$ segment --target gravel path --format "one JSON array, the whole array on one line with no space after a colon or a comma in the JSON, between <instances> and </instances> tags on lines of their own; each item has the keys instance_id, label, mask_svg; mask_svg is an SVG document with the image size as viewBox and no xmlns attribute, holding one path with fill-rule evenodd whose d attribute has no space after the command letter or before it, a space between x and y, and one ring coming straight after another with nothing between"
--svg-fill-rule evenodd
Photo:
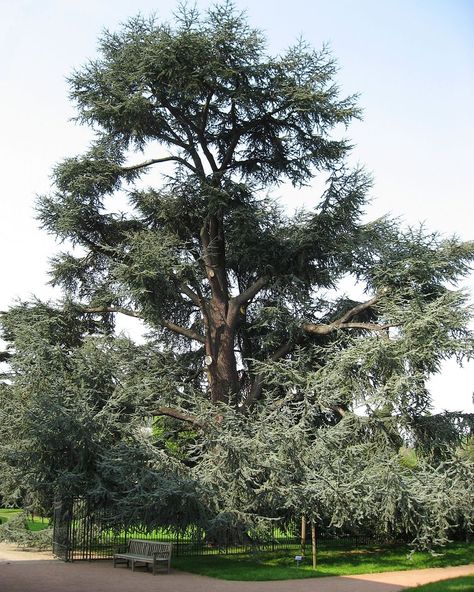
<instances>
[{"instance_id":1,"label":"gravel path","mask_svg":"<svg viewBox=\"0 0 474 592\"><path fill-rule=\"evenodd\" d=\"M226 581L175 571L169 574L154 575L140 571L132 572L124 567L113 568L111 562L107 561L65 563L54 559L49 553L20 551L10 545L0 544L0 592L396 592L408 587L448 578L474 573L474 565L445 568L338 577L327 577L314 579L267 582L244 582Z\"/></svg>"}]
</instances>

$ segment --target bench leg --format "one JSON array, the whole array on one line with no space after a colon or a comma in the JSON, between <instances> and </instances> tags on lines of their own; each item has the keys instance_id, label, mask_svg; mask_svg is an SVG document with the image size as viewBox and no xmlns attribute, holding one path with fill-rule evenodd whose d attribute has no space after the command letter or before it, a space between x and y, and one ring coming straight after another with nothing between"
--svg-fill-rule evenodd
<instances>
[{"instance_id":1,"label":"bench leg","mask_svg":"<svg viewBox=\"0 0 474 592\"><path fill-rule=\"evenodd\" d=\"M134 559L131 559L132 568L132 572L134 572L135 568L135 563Z\"/></svg>"}]
</instances>

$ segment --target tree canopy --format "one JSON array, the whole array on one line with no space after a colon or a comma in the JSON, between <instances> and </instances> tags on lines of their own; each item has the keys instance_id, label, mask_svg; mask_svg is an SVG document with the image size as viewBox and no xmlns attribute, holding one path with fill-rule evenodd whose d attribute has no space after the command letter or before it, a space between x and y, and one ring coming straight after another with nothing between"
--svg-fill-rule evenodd
<instances>
[{"instance_id":1,"label":"tree canopy","mask_svg":"<svg viewBox=\"0 0 474 592\"><path fill-rule=\"evenodd\" d=\"M15 444L3 447L2 459L18 484L26 462L37 461L28 481L45 496L85 493L108 496L130 516L145 507L151 510L138 519L183 525L190 521L245 523L304 514L334 526L376 522L383 531L408 533L418 541L442 540L456 524L469 529L473 518L468 484L474 470L468 456L457 453L473 427L448 416L430 416L430 396L425 384L447 357L471 358L474 344L466 295L454 287L469 271L474 255L474 245L419 228L405 229L389 217L366 223L364 215L371 182L366 172L347 163L351 145L343 135L351 120L361 115L354 96L343 97L335 81L336 64L327 48L317 51L300 41L279 56L268 56L262 32L250 28L245 16L227 2L201 14L195 9L180 9L172 26L140 17L101 37L98 58L74 72L69 81L78 121L91 127L96 137L85 154L65 160L54 168L55 191L38 199L39 218L44 228L68 246L52 260L51 281L64 290L62 304L22 303L3 316L4 339L11 344L11 377L1 388L6 410L20 409L19 422L2 419L2 430ZM284 182L301 187L319 177L326 185L314 209L287 213L273 196ZM149 332L143 346L113 335L115 316L122 314L141 319ZM340 281L350 277L367 295L358 301L340 291ZM176 505L174 517L166 514L170 498ZM123 212L113 205L127 200Z\"/></svg>"}]
</instances>

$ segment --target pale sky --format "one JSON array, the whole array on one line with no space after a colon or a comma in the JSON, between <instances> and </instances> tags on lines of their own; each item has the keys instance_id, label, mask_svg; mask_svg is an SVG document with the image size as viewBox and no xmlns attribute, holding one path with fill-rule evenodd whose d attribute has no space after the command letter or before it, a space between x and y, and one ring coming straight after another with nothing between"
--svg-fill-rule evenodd
<instances>
[{"instance_id":1,"label":"pale sky","mask_svg":"<svg viewBox=\"0 0 474 592\"><path fill-rule=\"evenodd\" d=\"M247 10L251 25L266 31L270 51L277 54L301 36L317 48L327 41L341 66L337 78L344 94L359 93L365 120L352 124L347 133L354 145L353 158L371 170L375 179L368 219L387 213L399 216L409 225L423 220L428 228L474 240L472 212L473 196L474 76L474 0L294 0L288 2L237 0L235 5ZM48 259L59 247L39 228L34 218L35 195L49 191L52 166L64 158L84 151L91 133L69 121L75 112L68 98L67 75L96 55L97 39L104 28L113 29L139 12L169 19L177 3L169 1L134 0L0 0L0 101L0 161L2 170L0 233L1 266L0 309L5 309L17 298L27 299L32 293L47 299L55 296L47 285ZM459 371L453 363L448 363L431 385L437 409L474 411L471 398L474 387L474 363ZM284 187L277 190L289 208L313 201L314 195L310 188L301 193ZM474 293L474 275L464 283ZM198 0L197 6L204 9L210 2Z\"/></svg>"}]
</instances>

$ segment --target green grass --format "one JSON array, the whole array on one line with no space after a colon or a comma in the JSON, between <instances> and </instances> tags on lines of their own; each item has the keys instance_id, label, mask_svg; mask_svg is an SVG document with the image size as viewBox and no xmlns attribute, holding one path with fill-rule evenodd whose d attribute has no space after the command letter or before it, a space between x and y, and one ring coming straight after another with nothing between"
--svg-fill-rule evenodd
<instances>
[{"instance_id":1,"label":"green grass","mask_svg":"<svg viewBox=\"0 0 474 592\"><path fill-rule=\"evenodd\" d=\"M343 548L332 548L322 545L318 551L318 562L316 571L312 569L311 556L307 556L300 567L296 567L294 557L298 550L291 551L265 552L249 555L222 555L191 557L174 557L172 566L181 570L226 580L257 581L295 579L342 575L351 575L389 571L398 571L469 564L474 562L474 543L466 544L454 543L444 548L442 554L433 555L419 552L409 555L409 549L405 547L373 546L361 547L357 549Z\"/></svg>"},{"instance_id":2,"label":"green grass","mask_svg":"<svg viewBox=\"0 0 474 592\"><path fill-rule=\"evenodd\" d=\"M32 519L28 519L27 522L27 526L30 531L38 531L46 529L49 525L49 519L47 518L35 517Z\"/></svg>"},{"instance_id":3,"label":"green grass","mask_svg":"<svg viewBox=\"0 0 474 592\"><path fill-rule=\"evenodd\" d=\"M0 523L4 523L5 522L14 516L21 512L22 511L18 509L4 508L0 508Z\"/></svg>"},{"instance_id":4,"label":"green grass","mask_svg":"<svg viewBox=\"0 0 474 592\"><path fill-rule=\"evenodd\" d=\"M45 518L38 517L34 517L27 520L27 526L30 531L37 531L45 529L49 526L49 519ZM19 509L9 508L0 508L0 523L3 523L14 517L23 511Z\"/></svg>"},{"instance_id":5,"label":"green grass","mask_svg":"<svg viewBox=\"0 0 474 592\"><path fill-rule=\"evenodd\" d=\"M414 588L407 589L405 592L472 592L474 589L474 574L472 575L466 576L445 580L424 585Z\"/></svg>"}]
</instances>

